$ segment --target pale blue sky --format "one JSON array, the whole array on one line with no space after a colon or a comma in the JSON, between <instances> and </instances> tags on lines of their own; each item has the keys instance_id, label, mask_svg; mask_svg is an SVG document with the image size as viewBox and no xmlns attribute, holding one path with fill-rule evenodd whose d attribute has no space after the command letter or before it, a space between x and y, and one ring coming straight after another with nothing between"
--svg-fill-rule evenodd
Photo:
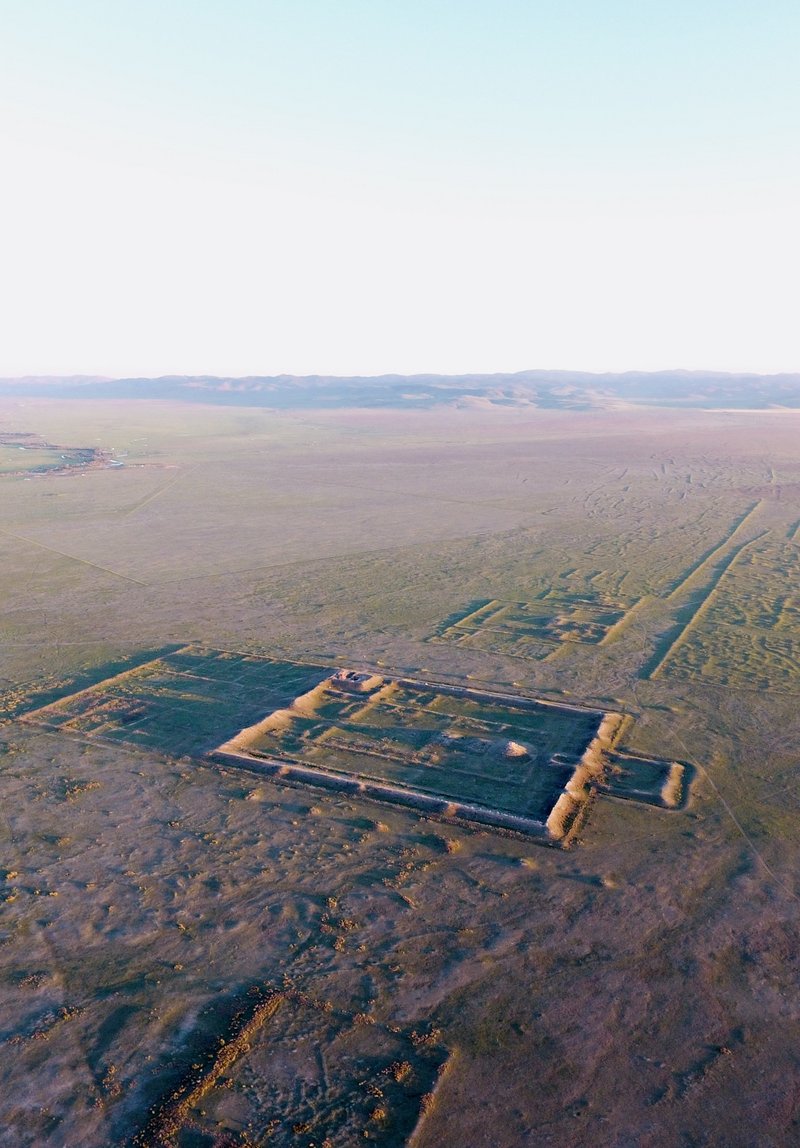
<instances>
[{"instance_id":1,"label":"pale blue sky","mask_svg":"<svg viewBox=\"0 0 800 1148\"><path fill-rule=\"evenodd\" d=\"M460 0L227 0L0 0L0 126L3 162L0 373L349 373L518 370L530 367L800 370L795 279L800 253L800 5L782 0L709 2Z\"/></svg>"}]
</instances>

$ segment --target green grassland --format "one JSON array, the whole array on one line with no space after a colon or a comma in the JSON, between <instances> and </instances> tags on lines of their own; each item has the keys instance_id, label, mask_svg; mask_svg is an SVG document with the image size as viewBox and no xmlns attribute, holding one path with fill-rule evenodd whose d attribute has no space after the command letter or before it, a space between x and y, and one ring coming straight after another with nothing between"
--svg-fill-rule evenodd
<instances>
[{"instance_id":1,"label":"green grassland","mask_svg":"<svg viewBox=\"0 0 800 1148\"><path fill-rule=\"evenodd\" d=\"M31 472L43 470L58 466L61 462L59 455L54 454L53 449L9 445L0 443L0 474L8 474L23 471Z\"/></svg>"},{"instance_id":2,"label":"green grassland","mask_svg":"<svg viewBox=\"0 0 800 1148\"><path fill-rule=\"evenodd\" d=\"M55 471L66 471L83 468L96 460L95 452L91 447L69 446L58 446L47 442L40 436L31 432L20 434L0 430L0 476L19 476L26 477L45 474Z\"/></svg>"},{"instance_id":3,"label":"green grassland","mask_svg":"<svg viewBox=\"0 0 800 1148\"><path fill-rule=\"evenodd\" d=\"M790 1146L800 1137L800 1111L790 1081L800 1037L800 862L796 624L800 440L796 413L600 410L272 411L128 401L90 402L0 400L0 429L112 451L126 465L35 478L0 476L0 707L4 805L0 828L0 1084L1 1141L19 1147L142 1143L176 1093L188 1098L170 1145L373 1143L418 1148L471 1144L646 1145ZM484 827L464 827L350 793L306 789L206 760L208 746L284 704L307 684L294 665L385 667L385 674L630 713L618 786L656 791L664 776L635 761L685 762L694 769L686 803L674 810L600 796L571 851L558 851ZM508 610L498 630L460 623L489 602ZM280 991L282 1006L250 1034L251 1003ZM351 731L357 708L320 712L320 729ZM549 630L571 605L586 612L569 640ZM395 726L388 711L357 734L380 742ZM445 715L430 698L419 735ZM314 733L311 753L339 755ZM229 713L232 727L217 731L219 707ZM89 689L61 711L58 699Z\"/></svg>"}]
</instances>

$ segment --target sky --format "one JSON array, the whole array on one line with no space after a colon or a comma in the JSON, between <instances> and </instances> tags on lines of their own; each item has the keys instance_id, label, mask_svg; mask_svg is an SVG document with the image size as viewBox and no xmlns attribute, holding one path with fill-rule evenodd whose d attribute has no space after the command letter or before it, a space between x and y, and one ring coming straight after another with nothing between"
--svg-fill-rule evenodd
<instances>
[{"instance_id":1,"label":"sky","mask_svg":"<svg viewBox=\"0 0 800 1148\"><path fill-rule=\"evenodd\" d=\"M800 4L792 0L203 0L0 0L0 374L342 374L495 372L531 369L800 371L797 282L800 266Z\"/></svg>"}]
</instances>

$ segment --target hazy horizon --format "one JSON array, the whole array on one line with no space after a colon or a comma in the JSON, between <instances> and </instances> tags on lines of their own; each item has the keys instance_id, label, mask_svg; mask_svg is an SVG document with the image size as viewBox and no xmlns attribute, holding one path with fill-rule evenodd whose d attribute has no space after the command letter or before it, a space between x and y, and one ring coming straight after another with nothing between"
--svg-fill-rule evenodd
<instances>
[{"instance_id":1,"label":"hazy horizon","mask_svg":"<svg viewBox=\"0 0 800 1148\"><path fill-rule=\"evenodd\" d=\"M266 379L304 380L309 379L347 380L416 379L432 378L451 379L473 378L506 379L558 375L576 377L619 378L627 376L680 377L734 379L742 378L765 379L800 376L800 369L780 371L719 370L700 367L672 367L643 369L636 367L610 371L590 370L573 367L531 367L505 370L495 369L452 372L421 369L410 373L390 369L366 373L339 373L325 370L303 373L288 371L275 372L253 371L237 374L229 373L172 371L147 374L126 373L92 374L84 371L40 373L24 373L0 375L0 382L53 381L106 381L141 380L145 381L206 379L240 381Z\"/></svg>"},{"instance_id":2,"label":"hazy horizon","mask_svg":"<svg viewBox=\"0 0 800 1148\"><path fill-rule=\"evenodd\" d=\"M517 371L523 363L570 363L570 369L599 372L662 369L664 361L759 374L797 370L793 278L800 254L797 58L800 20L796 6L773 0L754 12L718 3L643 9L627 0L572 4L404 4L402 11L351 0L330 9L319 1L141 3L121 14L95 1L12 3L0 14L0 120L8 178L2 184L5 277L0 292L6 332L0 356L0 376L84 373L120 377L184 373L356 375Z\"/></svg>"}]
</instances>

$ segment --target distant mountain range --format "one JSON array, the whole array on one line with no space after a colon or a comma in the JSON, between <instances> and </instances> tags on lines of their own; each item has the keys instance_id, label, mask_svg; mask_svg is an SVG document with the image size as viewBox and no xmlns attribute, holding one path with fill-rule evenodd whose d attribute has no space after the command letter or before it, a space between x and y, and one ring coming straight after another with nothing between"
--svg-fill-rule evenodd
<instances>
[{"instance_id":1,"label":"distant mountain range","mask_svg":"<svg viewBox=\"0 0 800 1148\"><path fill-rule=\"evenodd\" d=\"M51 377L32 376L0 379L0 396L41 397L80 399L142 399L269 408L281 410L359 407L373 408L424 409L439 406L532 408L586 410L630 405L706 409L800 409L800 374L759 375L690 371L636 372L597 374L583 372L532 370L509 374L338 376L250 376L238 378L204 375L149 378L110 378L87 376Z\"/></svg>"}]
</instances>

